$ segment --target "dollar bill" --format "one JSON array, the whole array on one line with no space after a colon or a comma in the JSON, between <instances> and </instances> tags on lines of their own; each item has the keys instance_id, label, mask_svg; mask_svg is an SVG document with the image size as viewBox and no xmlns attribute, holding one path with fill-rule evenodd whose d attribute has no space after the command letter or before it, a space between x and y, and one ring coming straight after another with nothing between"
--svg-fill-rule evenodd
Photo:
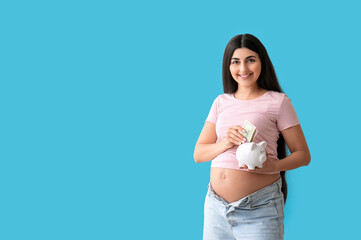
<instances>
[{"instance_id":1,"label":"dollar bill","mask_svg":"<svg viewBox=\"0 0 361 240\"><path fill-rule=\"evenodd\" d=\"M251 140L251 142L253 142L258 132L258 130L256 129L254 134Z\"/></svg>"},{"instance_id":2,"label":"dollar bill","mask_svg":"<svg viewBox=\"0 0 361 240\"><path fill-rule=\"evenodd\" d=\"M252 142L253 141L255 137L258 132L258 131L255 126L248 121L246 120L243 126L243 127L246 131L246 133L242 133L241 131L241 133L246 139L248 142Z\"/></svg>"}]
</instances>

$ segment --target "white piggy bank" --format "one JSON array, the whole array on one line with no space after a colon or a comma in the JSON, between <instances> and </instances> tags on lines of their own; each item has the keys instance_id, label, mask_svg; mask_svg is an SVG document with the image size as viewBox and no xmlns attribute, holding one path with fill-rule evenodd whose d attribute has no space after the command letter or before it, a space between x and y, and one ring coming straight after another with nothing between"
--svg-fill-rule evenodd
<instances>
[{"instance_id":1,"label":"white piggy bank","mask_svg":"<svg viewBox=\"0 0 361 240\"><path fill-rule=\"evenodd\" d=\"M254 167L262 168L262 164L266 161L267 158L266 153L267 142L265 141L261 141L263 142L257 143L251 142L242 144L237 148L236 155L240 167L244 165L245 164L247 165L248 169L254 170L256 168Z\"/></svg>"}]
</instances>

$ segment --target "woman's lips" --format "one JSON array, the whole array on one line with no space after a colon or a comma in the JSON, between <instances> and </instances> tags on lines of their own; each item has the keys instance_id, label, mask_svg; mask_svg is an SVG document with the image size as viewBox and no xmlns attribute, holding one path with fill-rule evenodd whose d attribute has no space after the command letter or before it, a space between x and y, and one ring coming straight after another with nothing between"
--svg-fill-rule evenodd
<instances>
[{"instance_id":1,"label":"woman's lips","mask_svg":"<svg viewBox=\"0 0 361 240\"><path fill-rule=\"evenodd\" d=\"M247 75L241 75L239 74L237 75L243 79L247 79L254 73L251 73Z\"/></svg>"}]
</instances>

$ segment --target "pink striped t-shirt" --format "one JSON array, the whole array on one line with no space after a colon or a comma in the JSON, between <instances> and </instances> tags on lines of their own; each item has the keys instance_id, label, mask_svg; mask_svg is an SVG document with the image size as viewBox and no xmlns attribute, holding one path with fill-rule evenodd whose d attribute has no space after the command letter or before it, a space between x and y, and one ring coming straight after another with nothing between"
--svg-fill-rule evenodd
<instances>
[{"instance_id":1,"label":"pink striped t-shirt","mask_svg":"<svg viewBox=\"0 0 361 240\"><path fill-rule=\"evenodd\" d=\"M264 141L268 142L266 150L272 160L278 160L277 153L277 141L279 138L279 132L290 127L300 124L295 110L290 100L286 94L273 91L269 91L257 98L250 100L240 100L236 98L233 93L226 93L217 96L212 105L206 121L216 124L217 142L226 137L227 131L231 126L236 125L244 126L243 125L246 119L257 128L258 132L254 140L255 144ZM236 151L239 145L236 145L215 157L212 161L211 167L227 168L240 170L236 156Z\"/></svg>"}]
</instances>

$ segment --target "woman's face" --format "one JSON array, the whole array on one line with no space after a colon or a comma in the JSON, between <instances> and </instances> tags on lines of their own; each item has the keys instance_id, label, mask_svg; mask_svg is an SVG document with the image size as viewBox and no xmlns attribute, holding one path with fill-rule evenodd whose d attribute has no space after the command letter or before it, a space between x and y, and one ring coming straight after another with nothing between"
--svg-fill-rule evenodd
<instances>
[{"instance_id":1,"label":"woman's face","mask_svg":"<svg viewBox=\"0 0 361 240\"><path fill-rule=\"evenodd\" d=\"M239 86L244 87L249 87L255 84L257 85L257 79L259 78L261 71L261 62L259 57L257 53L247 48L243 47L235 50L231 59L230 70L233 79L237 82Z\"/></svg>"}]
</instances>

